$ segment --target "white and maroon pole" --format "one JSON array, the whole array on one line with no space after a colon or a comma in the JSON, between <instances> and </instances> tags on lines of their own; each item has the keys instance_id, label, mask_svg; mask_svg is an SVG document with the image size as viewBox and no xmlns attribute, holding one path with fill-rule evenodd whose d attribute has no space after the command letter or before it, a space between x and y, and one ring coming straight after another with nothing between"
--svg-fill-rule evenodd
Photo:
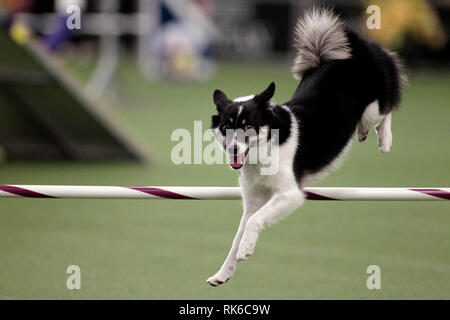
<instances>
[{"instance_id":1,"label":"white and maroon pole","mask_svg":"<svg viewBox=\"0 0 450 320\"><path fill-rule=\"evenodd\" d=\"M240 187L156 187L152 186L132 187L106 186L74 186L52 185L0 185L0 198L18 197L35 198L81 198L104 199L179 199L202 200L232 200L241 199ZM335 200L358 201L391 201L395 200L406 201L415 201L450 200L450 188L432 187L426 188L422 187L414 188L329 188L304 188L308 200Z\"/></svg>"}]
</instances>

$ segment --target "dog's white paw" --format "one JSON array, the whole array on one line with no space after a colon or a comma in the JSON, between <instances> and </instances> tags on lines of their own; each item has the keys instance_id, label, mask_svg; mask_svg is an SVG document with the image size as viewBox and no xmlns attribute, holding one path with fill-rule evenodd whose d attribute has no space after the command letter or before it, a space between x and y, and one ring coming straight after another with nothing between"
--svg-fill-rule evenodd
<instances>
[{"instance_id":1,"label":"dog's white paw","mask_svg":"<svg viewBox=\"0 0 450 320\"><path fill-rule=\"evenodd\" d=\"M378 137L378 141L379 149L382 153L386 153L389 152L392 145L392 141L391 120L391 114L388 114L383 120L376 128L376 130Z\"/></svg>"},{"instance_id":2,"label":"dog's white paw","mask_svg":"<svg viewBox=\"0 0 450 320\"><path fill-rule=\"evenodd\" d=\"M387 143L384 143L380 145L379 150L383 153L388 153L390 151L391 145Z\"/></svg>"},{"instance_id":3,"label":"dog's white paw","mask_svg":"<svg viewBox=\"0 0 450 320\"><path fill-rule=\"evenodd\" d=\"M205 281L212 286L217 286L222 284L229 280L233 274L219 271L214 275L210 277Z\"/></svg>"},{"instance_id":4,"label":"dog's white paw","mask_svg":"<svg viewBox=\"0 0 450 320\"><path fill-rule=\"evenodd\" d=\"M389 152L392 145L392 134L388 133L383 133L383 135L380 134L378 139L379 149L382 153L387 153Z\"/></svg>"},{"instance_id":5,"label":"dog's white paw","mask_svg":"<svg viewBox=\"0 0 450 320\"><path fill-rule=\"evenodd\" d=\"M239 245L239 247L237 253L236 258L238 261L242 261L247 259L252 255L253 255L256 244L258 238L258 234L255 232L250 231L246 231Z\"/></svg>"}]
</instances>

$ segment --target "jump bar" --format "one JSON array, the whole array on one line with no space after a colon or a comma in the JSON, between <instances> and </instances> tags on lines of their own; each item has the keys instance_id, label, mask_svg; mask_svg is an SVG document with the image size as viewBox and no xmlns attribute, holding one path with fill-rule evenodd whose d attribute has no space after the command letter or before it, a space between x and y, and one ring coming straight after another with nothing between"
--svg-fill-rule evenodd
<instances>
[{"instance_id":1,"label":"jump bar","mask_svg":"<svg viewBox=\"0 0 450 320\"><path fill-rule=\"evenodd\" d=\"M56 185L0 185L0 198L12 198L16 197L60 199L79 198L102 199L177 199L200 200L236 200L241 199L240 187L195 187L173 186L167 187L143 186L139 187L101 186L78 186ZM361 188L339 187L313 187L304 189L308 200L334 200L357 201L419 201L450 200L450 188L431 187L427 188L422 187L414 188Z\"/></svg>"}]
</instances>

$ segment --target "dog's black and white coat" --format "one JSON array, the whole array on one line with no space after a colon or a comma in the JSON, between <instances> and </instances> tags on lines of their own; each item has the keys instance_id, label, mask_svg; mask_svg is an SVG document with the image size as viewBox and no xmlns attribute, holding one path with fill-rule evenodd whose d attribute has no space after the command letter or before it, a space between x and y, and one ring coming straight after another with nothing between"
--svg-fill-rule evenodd
<instances>
[{"instance_id":1,"label":"dog's black and white coat","mask_svg":"<svg viewBox=\"0 0 450 320\"><path fill-rule=\"evenodd\" d=\"M270 102L275 90L275 84L271 83L268 88L259 94L231 100L220 90L215 91L213 97L218 113L212 117L212 128L219 143L230 157L232 169L240 169L239 183L242 189L244 212L230 251L223 265L218 272L206 281L215 287L228 280L233 274L239 261L244 260L253 254L258 237L263 228L284 217L304 203L303 187L320 178L332 170L350 147L353 135L357 130L359 142L365 140L371 127L376 129L379 148L384 154L389 151L392 143L391 124L391 113L399 105L403 80L402 67L395 55L378 44L364 39L348 28L330 10L313 9L300 19L295 30L294 44L298 52L293 67L294 77L302 80L291 99L282 105L277 105ZM273 175L261 175L260 164L245 163L251 145L247 142L243 144L224 137L227 129L256 130L258 143L270 143L268 132L272 129L279 129L278 145L271 147L278 148L279 170Z\"/></svg>"}]
</instances>

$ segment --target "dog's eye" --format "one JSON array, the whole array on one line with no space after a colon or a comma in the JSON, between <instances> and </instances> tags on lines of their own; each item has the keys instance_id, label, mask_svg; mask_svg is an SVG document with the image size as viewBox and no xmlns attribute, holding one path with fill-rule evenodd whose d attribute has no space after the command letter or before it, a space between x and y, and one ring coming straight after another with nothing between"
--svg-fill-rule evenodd
<instances>
[{"instance_id":1,"label":"dog's eye","mask_svg":"<svg viewBox=\"0 0 450 320\"><path fill-rule=\"evenodd\" d=\"M230 128L230 125L228 124L224 124L221 131L222 131L222 134L225 135L226 134L226 130Z\"/></svg>"}]
</instances>

